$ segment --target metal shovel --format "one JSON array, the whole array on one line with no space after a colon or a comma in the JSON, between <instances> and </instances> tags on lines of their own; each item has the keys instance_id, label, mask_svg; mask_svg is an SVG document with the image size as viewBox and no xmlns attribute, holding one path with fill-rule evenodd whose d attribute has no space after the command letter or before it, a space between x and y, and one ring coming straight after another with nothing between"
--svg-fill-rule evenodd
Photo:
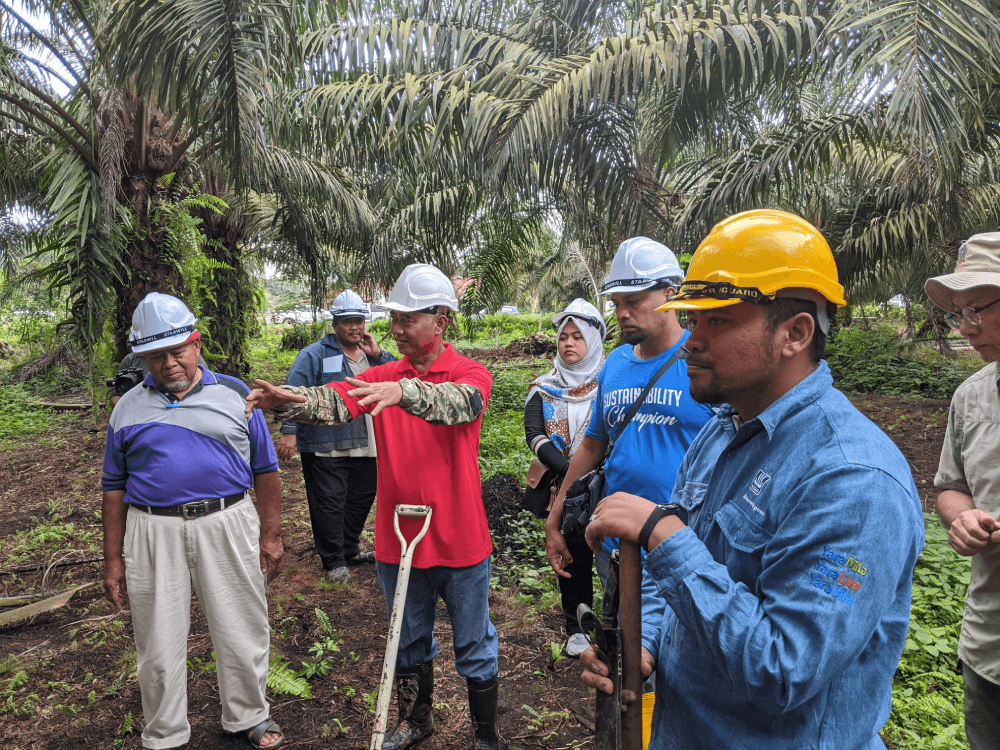
<instances>
[{"instance_id":1,"label":"metal shovel","mask_svg":"<svg viewBox=\"0 0 1000 750\"><path fill-rule=\"evenodd\" d=\"M401 546L401 555L395 588L393 605L388 638L379 688L373 733L369 750L380 750L385 736L389 706L402 626L402 620L414 549L428 531L432 513L431 506L402 504L395 507L394 518L394 530ZM408 545L399 527L399 516L424 518L422 529Z\"/></svg>"}]
</instances>

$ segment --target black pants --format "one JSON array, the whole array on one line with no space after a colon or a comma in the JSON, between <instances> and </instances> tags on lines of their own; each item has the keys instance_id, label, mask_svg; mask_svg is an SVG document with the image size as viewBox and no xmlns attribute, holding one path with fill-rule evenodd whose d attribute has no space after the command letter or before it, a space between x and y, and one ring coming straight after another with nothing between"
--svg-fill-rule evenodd
<instances>
[{"instance_id":1,"label":"black pants","mask_svg":"<svg viewBox=\"0 0 1000 750\"><path fill-rule=\"evenodd\" d=\"M342 458L318 457L313 453L303 452L301 458L315 545L325 571L344 566L346 558L358 554L360 536L376 495L377 481L377 458Z\"/></svg>"},{"instance_id":2,"label":"black pants","mask_svg":"<svg viewBox=\"0 0 1000 750\"><path fill-rule=\"evenodd\" d=\"M592 574L594 555L586 541L576 542L567 541L567 548L574 561L566 569L570 574L570 578L558 577L562 606L566 619L566 629L568 636L581 632L576 615L577 607L581 602L593 607L593 583Z\"/></svg>"}]
</instances>

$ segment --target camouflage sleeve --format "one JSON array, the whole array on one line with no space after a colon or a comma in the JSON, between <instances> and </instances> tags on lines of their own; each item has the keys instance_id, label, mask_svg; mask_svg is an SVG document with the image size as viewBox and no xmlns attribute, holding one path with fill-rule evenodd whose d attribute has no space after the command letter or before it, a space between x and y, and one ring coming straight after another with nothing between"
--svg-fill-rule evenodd
<instances>
[{"instance_id":1,"label":"camouflage sleeve","mask_svg":"<svg viewBox=\"0 0 1000 750\"><path fill-rule=\"evenodd\" d=\"M404 379L399 380L402 390L402 398L398 405L407 412L433 424L455 425L471 422L478 418L484 408L483 395L475 385L464 383L443 383L435 384L416 379Z\"/></svg>"},{"instance_id":2,"label":"camouflage sleeve","mask_svg":"<svg viewBox=\"0 0 1000 750\"><path fill-rule=\"evenodd\" d=\"M280 420L310 424L340 425L352 421L352 417L348 408L343 399L335 389L324 386L313 387L301 386L282 386L285 390L300 395L306 396L308 400L304 403L294 403L272 410Z\"/></svg>"}]
</instances>

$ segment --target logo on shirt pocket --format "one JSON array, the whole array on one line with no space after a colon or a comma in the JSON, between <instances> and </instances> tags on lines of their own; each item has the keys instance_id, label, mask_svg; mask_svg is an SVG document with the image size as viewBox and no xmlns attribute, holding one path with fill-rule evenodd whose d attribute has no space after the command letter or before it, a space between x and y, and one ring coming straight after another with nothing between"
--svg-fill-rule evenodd
<instances>
[{"instance_id":1,"label":"logo on shirt pocket","mask_svg":"<svg viewBox=\"0 0 1000 750\"><path fill-rule=\"evenodd\" d=\"M763 489L765 484L772 478L762 470L759 470L757 474L750 484L750 489L755 495L759 495Z\"/></svg>"}]
</instances>

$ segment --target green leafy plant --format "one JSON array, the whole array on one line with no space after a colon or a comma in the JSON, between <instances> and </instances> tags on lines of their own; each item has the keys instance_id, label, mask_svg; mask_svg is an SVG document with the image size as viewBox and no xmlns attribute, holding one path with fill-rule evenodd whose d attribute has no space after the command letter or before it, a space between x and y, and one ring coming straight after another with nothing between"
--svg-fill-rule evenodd
<instances>
[{"instance_id":1,"label":"green leafy plant","mask_svg":"<svg viewBox=\"0 0 1000 750\"><path fill-rule=\"evenodd\" d=\"M309 651L313 658L302 661L302 668L296 673L308 680L318 676L325 677L331 672L334 666L334 654L340 652L340 643L343 639L342 635L335 634L328 616L319 607L314 610L321 627L324 637L314 642Z\"/></svg>"},{"instance_id":2,"label":"green leafy plant","mask_svg":"<svg viewBox=\"0 0 1000 750\"><path fill-rule=\"evenodd\" d=\"M203 660L198 657L193 657L187 661L187 664L192 676L199 671L208 674L216 674L217 670L216 655L213 649L209 659Z\"/></svg>"},{"instance_id":3,"label":"green leafy plant","mask_svg":"<svg viewBox=\"0 0 1000 750\"><path fill-rule=\"evenodd\" d=\"M904 395L940 399L949 399L958 385L979 368L982 363L967 363L957 358L945 358L926 348L916 348L905 342L894 331L854 327L835 331L827 345L827 360L831 368L836 386L842 390L853 393L878 393L888 395Z\"/></svg>"},{"instance_id":4,"label":"green leafy plant","mask_svg":"<svg viewBox=\"0 0 1000 750\"><path fill-rule=\"evenodd\" d=\"M565 718L565 714L560 711L553 711L546 707L539 711L524 703L522 707L531 717L527 724L529 730L533 732L542 732L553 719L561 720Z\"/></svg>"},{"instance_id":5,"label":"green leafy plant","mask_svg":"<svg viewBox=\"0 0 1000 750\"><path fill-rule=\"evenodd\" d=\"M123 747L128 736L132 735L134 731L134 719L131 711L129 711L124 718L122 726L121 726L113 743L113 748L119 748Z\"/></svg>"},{"instance_id":6,"label":"green leafy plant","mask_svg":"<svg viewBox=\"0 0 1000 750\"><path fill-rule=\"evenodd\" d=\"M964 599L969 579L970 559L957 555L947 543L947 531L934 515L926 515L926 545L914 572L909 633L893 685L893 709L882 735L890 747L921 748L925 750L958 750L966 747L963 725L963 689L961 676L956 670L958 637L964 612Z\"/></svg>"},{"instance_id":7,"label":"green leafy plant","mask_svg":"<svg viewBox=\"0 0 1000 750\"><path fill-rule=\"evenodd\" d=\"M267 685L275 694L285 694L303 698L312 698L311 686L307 680L290 668L290 663L283 658L280 653L272 652L267 675Z\"/></svg>"},{"instance_id":8,"label":"green leafy plant","mask_svg":"<svg viewBox=\"0 0 1000 750\"><path fill-rule=\"evenodd\" d=\"M374 715L376 711L378 695L380 686L376 686L370 693L364 693L363 695L365 707L367 711Z\"/></svg>"},{"instance_id":9,"label":"green leafy plant","mask_svg":"<svg viewBox=\"0 0 1000 750\"><path fill-rule=\"evenodd\" d=\"M563 645L561 642L550 642L546 644L546 649L550 664L553 666L560 661L564 660L567 658L564 652Z\"/></svg>"}]
</instances>

